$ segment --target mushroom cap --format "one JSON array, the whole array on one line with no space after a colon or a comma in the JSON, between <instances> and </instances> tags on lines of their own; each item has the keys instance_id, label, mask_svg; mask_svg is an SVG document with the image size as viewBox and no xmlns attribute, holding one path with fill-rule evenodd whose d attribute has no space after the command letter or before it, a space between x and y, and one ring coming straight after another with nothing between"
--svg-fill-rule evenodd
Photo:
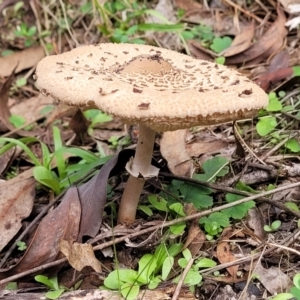
<instances>
[{"instance_id":1,"label":"mushroom cap","mask_svg":"<svg viewBox=\"0 0 300 300\"><path fill-rule=\"evenodd\" d=\"M258 86L247 78L236 71L225 66L195 58L169 50L153 46L143 45L103 43L105 44L83 46L62 54L45 57L38 63L36 71L36 87L46 95L50 95L56 100L70 105L96 107L107 113L121 118L128 123L141 123L157 131L164 131L181 129L199 125L209 125L251 117L260 109L268 105L268 98L265 92Z\"/></svg>"}]
</instances>

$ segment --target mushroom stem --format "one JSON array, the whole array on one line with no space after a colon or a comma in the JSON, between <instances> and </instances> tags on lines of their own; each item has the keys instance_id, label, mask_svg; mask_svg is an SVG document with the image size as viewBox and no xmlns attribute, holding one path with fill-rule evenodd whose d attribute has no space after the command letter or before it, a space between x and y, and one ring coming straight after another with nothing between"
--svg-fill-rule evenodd
<instances>
[{"instance_id":1,"label":"mushroom stem","mask_svg":"<svg viewBox=\"0 0 300 300\"><path fill-rule=\"evenodd\" d=\"M130 175L127 182L121 199L118 216L118 222L121 223L129 224L135 221L136 213L137 208L142 190L145 183L145 179L136 177L132 175ZM144 176L148 174L151 167L151 163L153 151L154 142L155 138L155 131L144 125L139 124L139 136L136 148L136 150L132 165L132 169L137 170L140 174Z\"/></svg>"}]
</instances>

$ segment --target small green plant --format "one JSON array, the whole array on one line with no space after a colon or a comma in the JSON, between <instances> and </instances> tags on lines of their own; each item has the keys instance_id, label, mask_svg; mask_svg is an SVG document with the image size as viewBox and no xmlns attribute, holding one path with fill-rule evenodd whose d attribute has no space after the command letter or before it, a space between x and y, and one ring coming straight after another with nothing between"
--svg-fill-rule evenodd
<instances>
[{"instance_id":1,"label":"small green plant","mask_svg":"<svg viewBox=\"0 0 300 300\"><path fill-rule=\"evenodd\" d=\"M226 36L222 37L215 37L213 40L211 46L210 44L210 49L217 53L220 53L226 49L229 48L232 42L232 39L230 37Z\"/></svg>"},{"instance_id":2,"label":"small green plant","mask_svg":"<svg viewBox=\"0 0 300 300\"><path fill-rule=\"evenodd\" d=\"M272 221L271 225L264 225L264 230L267 232L272 232L276 231L280 228L281 224L281 221L279 220L277 220L273 222Z\"/></svg>"},{"instance_id":3,"label":"small green plant","mask_svg":"<svg viewBox=\"0 0 300 300\"><path fill-rule=\"evenodd\" d=\"M20 251L25 251L27 248L27 246L25 242L21 241L17 241L17 243L16 243L18 247L17 249Z\"/></svg>"},{"instance_id":4,"label":"small green plant","mask_svg":"<svg viewBox=\"0 0 300 300\"><path fill-rule=\"evenodd\" d=\"M154 254L146 254L141 257L138 264L138 269L137 271L129 269L118 269L111 272L104 281L104 287L113 290L118 290L125 299L130 300L136 299L141 286L147 285L149 289L155 289L159 283L167 278L173 266L174 258L182 249L182 244L173 244L168 248L162 243L155 251Z\"/></svg>"},{"instance_id":5,"label":"small green plant","mask_svg":"<svg viewBox=\"0 0 300 300\"><path fill-rule=\"evenodd\" d=\"M41 283L46 286L49 290L46 294L45 296L49 299L57 299L68 289L64 287L59 285L58 282L57 277L49 278L43 275L38 275L33 278L38 282Z\"/></svg>"},{"instance_id":6,"label":"small green plant","mask_svg":"<svg viewBox=\"0 0 300 300\"><path fill-rule=\"evenodd\" d=\"M140 205L138 208L151 217L154 209L167 214L169 219L185 216L183 209L183 203L192 203L195 208L199 210L208 208L213 205L212 189L194 184L173 180L170 185L166 186L164 191L163 191L158 195L151 195L147 197L151 205ZM224 228L230 226L230 219L240 220L245 216L250 208L255 207L255 201L250 201L221 211L210 214L209 216L200 218L199 222L205 229L207 239L210 240L215 236L221 233ZM219 156L216 156L204 162L202 166L203 172L202 174L196 174L192 177L199 180L209 182L215 182L217 178L226 175L229 171L227 159ZM184 222L170 227L171 232L174 234L181 234L184 230L186 225ZM226 202L230 203L241 199L244 197L235 194L227 193L225 197ZM243 183L239 182L235 187L236 189L252 193L255 193L255 191Z\"/></svg>"},{"instance_id":7,"label":"small green plant","mask_svg":"<svg viewBox=\"0 0 300 300\"><path fill-rule=\"evenodd\" d=\"M300 273L299 273L294 276L293 281L294 286L291 288L289 293L281 293L272 298L272 300L284 300L295 299L300 300Z\"/></svg>"},{"instance_id":8,"label":"small green plant","mask_svg":"<svg viewBox=\"0 0 300 300\"><path fill-rule=\"evenodd\" d=\"M16 128L20 127L24 125L26 121L24 117L18 115L14 115L14 114L9 117L9 119L10 123Z\"/></svg>"},{"instance_id":9,"label":"small green plant","mask_svg":"<svg viewBox=\"0 0 300 300\"><path fill-rule=\"evenodd\" d=\"M255 207L255 201L248 201L250 202L243 203L223 210L219 212L215 212L206 217L200 218L199 223L204 225L204 228L207 234L206 236L209 241L215 236L222 232L223 228L230 226L230 219L240 220L246 215L249 209ZM225 200L229 203L234 202L243 198L244 197L239 195L228 193L225 196ZM235 187L238 190L244 191L252 193L255 193L255 191L246 185L240 182L239 181Z\"/></svg>"},{"instance_id":10,"label":"small green plant","mask_svg":"<svg viewBox=\"0 0 300 300\"><path fill-rule=\"evenodd\" d=\"M99 30L113 42L122 43L128 43L145 44L144 32L148 31L161 32L170 32L178 34L183 39L181 35L185 28L184 23L179 23L175 24L168 21L162 14L155 10L149 9L143 4L137 1L113 0L115 1L108 1L103 5L96 2L96 8L103 21L101 25L98 26ZM147 16L152 16L160 20L160 23L145 23ZM111 25L113 21L114 26Z\"/></svg>"},{"instance_id":11,"label":"small green plant","mask_svg":"<svg viewBox=\"0 0 300 300\"><path fill-rule=\"evenodd\" d=\"M201 283L202 281L202 277L199 272L199 269L206 268L208 268L216 266L216 262L210 259L206 258L200 258L196 260L195 260L193 264L187 274L184 280L184 284L190 287L190 289L193 293L195 291L195 287ZM182 250L183 258L178 259L178 263L181 268L184 269L192 258L192 257L191 253L189 249ZM180 279L181 276L177 276L173 281L174 283L178 283Z\"/></svg>"},{"instance_id":12,"label":"small green plant","mask_svg":"<svg viewBox=\"0 0 300 300\"><path fill-rule=\"evenodd\" d=\"M106 157L100 158L96 155L88 151L74 147L63 147L59 130L57 127L53 127L54 148L55 152L51 154L46 144L35 138L22 138L18 140L10 138L0 138L0 143L7 143L0 148L0 155L17 145L29 156L29 158L35 166L33 172L34 177L38 182L54 191L55 194L59 194L63 190L68 187L74 182L88 174L92 169L105 163L111 157ZM42 155L41 160L37 159L35 155L27 145L32 143L39 143L41 148ZM76 164L69 166L65 157L67 153L72 156L73 155L82 159ZM52 170L56 166L57 171Z\"/></svg>"},{"instance_id":13,"label":"small green plant","mask_svg":"<svg viewBox=\"0 0 300 300\"><path fill-rule=\"evenodd\" d=\"M288 113L300 119L299 109L300 101L292 102L292 104L286 104L285 99L286 93L281 91L277 95L274 91L269 93L269 102L268 106L264 109L260 111L259 116L259 120L256 125L256 129L258 134L263 137L267 138L271 144L276 144L285 139L290 137L286 132L293 123L288 121L281 113ZM295 138L291 137L284 145L285 150L294 153L300 153L300 145L299 141ZM300 72L300 68L298 66L299 70L296 72Z\"/></svg>"},{"instance_id":14,"label":"small green plant","mask_svg":"<svg viewBox=\"0 0 300 300\"><path fill-rule=\"evenodd\" d=\"M32 46L35 42L36 39L35 36L37 32L37 30L36 26L32 26L28 28L26 24L24 23L20 24L22 25L18 25L14 33L16 37L24 38L25 39L24 44L27 48L28 47Z\"/></svg>"},{"instance_id":15,"label":"small green plant","mask_svg":"<svg viewBox=\"0 0 300 300\"><path fill-rule=\"evenodd\" d=\"M91 136L93 132L93 127L94 129L97 124L105 123L113 120L114 119L110 116L97 109L89 109L91 110L87 110L84 112L84 116L90 121L90 124L88 128L88 132Z\"/></svg>"},{"instance_id":16,"label":"small green plant","mask_svg":"<svg viewBox=\"0 0 300 300\"><path fill-rule=\"evenodd\" d=\"M129 145L130 143L130 138L129 136L125 136L120 138L115 136L111 136L108 140L108 141L111 145L110 146L111 149L117 149L115 150L121 149L125 146Z\"/></svg>"},{"instance_id":17,"label":"small green plant","mask_svg":"<svg viewBox=\"0 0 300 300\"><path fill-rule=\"evenodd\" d=\"M11 282L7 284L4 288L4 290L18 290L18 286L17 282Z\"/></svg>"},{"instance_id":18,"label":"small green plant","mask_svg":"<svg viewBox=\"0 0 300 300\"><path fill-rule=\"evenodd\" d=\"M202 24L194 26L191 29L183 31L182 34L183 38L187 40L192 39L199 40L202 44L204 47L208 47L212 42L215 37L215 35L211 26L203 25L205 24Z\"/></svg>"}]
</instances>

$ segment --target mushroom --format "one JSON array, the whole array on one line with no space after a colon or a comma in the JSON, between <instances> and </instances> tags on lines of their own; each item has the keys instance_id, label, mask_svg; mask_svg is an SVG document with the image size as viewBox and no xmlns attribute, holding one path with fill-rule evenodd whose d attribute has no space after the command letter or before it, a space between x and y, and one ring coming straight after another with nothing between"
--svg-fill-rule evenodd
<instances>
[{"instance_id":1,"label":"mushroom","mask_svg":"<svg viewBox=\"0 0 300 300\"><path fill-rule=\"evenodd\" d=\"M254 116L258 110L268 105L268 97L262 89L240 73L225 66L195 58L169 50L146 45L120 44L107 43L96 45L83 46L59 55L45 57L38 63L36 71L36 86L43 93L51 96L56 100L70 105L96 107L107 113L121 118L127 123L139 123L139 137L136 148L135 156L127 163L126 168L130 175L125 187L119 208L118 221L122 223L132 223L135 219L138 204L145 180L158 174L158 169L151 165L151 161L155 136L155 132L172 131L199 125L211 125Z\"/></svg>"}]
</instances>

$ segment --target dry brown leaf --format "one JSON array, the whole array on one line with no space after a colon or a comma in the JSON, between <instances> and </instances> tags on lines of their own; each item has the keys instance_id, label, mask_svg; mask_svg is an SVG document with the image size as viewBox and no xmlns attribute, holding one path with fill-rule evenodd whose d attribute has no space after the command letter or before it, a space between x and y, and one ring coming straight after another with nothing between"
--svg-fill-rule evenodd
<instances>
[{"instance_id":1,"label":"dry brown leaf","mask_svg":"<svg viewBox=\"0 0 300 300\"><path fill-rule=\"evenodd\" d=\"M74 106L70 106L63 104L59 103L61 104L56 105L55 109L54 109L50 115L49 117L48 115L46 126L48 126L53 122L60 118L67 117L72 117L76 112L78 108Z\"/></svg>"},{"instance_id":2,"label":"dry brown leaf","mask_svg":"<svg viewBox=\"0 0 300 300\"><path fill-rule=\"evenodd\" d=\"M14 105L10 108L10 112L15 115L19 115L23 117L26 121L26 123L31 122L38 119L38 118L42 116L42 111L47 105L51 105L53 101L51 97L48 97L41 94L38 95L21 101Z\"/></svg>"},{"instance_id":3,"label":"dry brown leaf","mask_svg":"<svg viewBox=\"0 0 300 300\"><path fill-rule=\"evenodd\" d=\"M280 270L280 268L276 267L271 267L267 269L263 268L259 261L255 267L255 274L259 276L255 277L261 282L271 295L281 292L285 290L289 290L287 289L292 286L292 282L288 275L287 275Z\"/></svg>"},{"instance_id":4,"label":"dry brown leaf","mask_svg":"<svg viewBox=\"0 0 300 300\"><path fill-rule=\"evenodd\" d=\"M191 159L186 150L186 142L185 142L187 130L178 130L170 132L166 132L164 133L160 143L160 148L162 156L167 160L168 166L172 173L179 176L186 176L190 177L192 172L193 165Z\"/></svg>"},{"instance_id":5,"label":"dry brown leaf","mask_svg":"<svg viewBox=\"0 0 300 300\"><path fill-rule=\"evenodd\" d=\"M20 181L16 182L13 184L9 181L0 184L0 230L1 234L0 245L0 251L4 248L11 239L15 236L22 226L21 221L25 218L29 216L32 210L35 194L35 180L31 179L27 179Z\"/></svg>"},{"instance_id":6,"label":"dry brown leaf","mask_svg":"<svg viewBox=\"0 0 300 300\"><path fill-rule=\"evenodd\" d=\"M237 27L234 22L234 18L232 14L228 13L217 13L221 10L217 8L218 9L202 10L194 10L190 12L184 16L184 21L192 23L201 24L212 27L214 32L215 32L220 36L228 35L235 36L239 34L239 32L244 31L244 28L249 26L250 22L245 21L240 19Z\"/></svg>"},{"instance_id":7,"label":"dry brown leaf","mask_svg":"<svg viewBox=\"0 0 300 300\"><path fill-rule=\"evenodd\" d=\"M34 47L28 48L22 51L13 53L13 54L4 57L0 57L0 76L1 76L5 77L11 75L13 71L16 66L15 74L25 69L31 68L32 67L36 65L45 55L43 48L39 46L40 47Z\"/></svg>"},{"instance_id":8,"label":"dry brown leaf","mask_svg":"<svg viewBox=\"0 0 300 300\"><path fill-rule=\"evenodd\" d=\"M10 112L8 105L9 93L11 85L14 79L14 75L12 72L9 77L5 80L0 88L0 108L1 106L0 113L0 132L5 132L5 131L14 129L13 125L9 122Z\"/></svg>"},{"instance_id":9,"label":"dry brown leaf","mask_svg":"<svg viewBox=\"0 0 300 300\"><path fill-rule=\"evenodd\" d=\"M190 251L193 257L197 256L204 243L206 239L206 237L202 230L200 229L199 224L199 219L195 219L190 222L190 224L187 237L185 242L183 248L184 249L188 248ZM196 213L197 211L193 205L192 204L189 204L185 205L184 210L187 216Z\"/></svg>"},{"instance_id":10,"label":"dry brown leaf","mask_svg":"<svg viewBox=\"0 0 300 300\"><path fill-rule=\"evenodd\" d=\"M191 10L201 10L202 8L202 4L199 3L194 0L175 0L174 2L175 6L177 9L181 9L185 11L185 13L186 13Z\"/></svg>"},{"instance_id":11,"label":"dry brown leaf","mask_svg":"<svg viewBox=\"0 0 300 300\"><path fill-rule=\"evenodd\" d=\"M255 25L253 20L249 25L250 26L245 27L238 35L236 35L232 43L229 48L225 49L220 55L227 57L235 55L244 51L248 49L251 45L255 32Z\"/></svg>"},{"instance_id":12,"label":"dry brown leaf","mask_svg":"<svg viewBox=\"0 0 300 300\"><path fill-rule=\"evenodd\" d=\"M11 74L6 80L3 84L0 89L0 108L1 106L0 113L0 132L4 132L11 131L15 130L15 127L10 123L9 119L11 115L11 112L8 105L9 93L11 85L14 79L14 74ZM19 110L19 115L24 116L24 114L29 113L36 110L38 102L37 104L35 101L35 109L31 110L31 107L26 106L26 103L22 108L22 110ZM18 135L25 136L34 136L38 135L39 131L30 131L18 130Z\"/></svg>"},{"instance_id":13,"label":"dry brown leaf","mask_svg":"<svg viewBox=\"0 0 300 300\"><path fill-rule=\"evenodd\" d=\"M220 263L226 263L231 262L236 260L235 256L232 254L229 243L224 240L229 240L232 234L231 230L228 231L224 230L223 232L225 233L222 237L217 246L216 252L216 256ZM232 276L233 280L237 278L237 272L239 267L238 265L234 265L227 268L228 273Z\"/></svg>"},{"instance_id":14,"label":"dry brown leaf","mask_svg":"<svg viewBox=\"0 0 300 300\"><path fill-rule=\"evenodd\" d=\"M77 109L76 113L73 116L69 123L69 128L75 132L77 140L83 140L85 135L87 134L88 126L89 126L91 122L86 119L84 115L80 109Z\"/></svg>"},{"instance_id":15,"label":"dry brown leaf","mask_svg":"<svg viewBox=\"0 0 300 300\"><path fill-rule=\"evenodd\" d=\"M197 140L189 144L188 143L186 147L187 149L187 153L192 157L197 157L203 154L207 153L214 154L220 152L220 150L227 147L228 146L228 142L223 140L219 140L215 139L216 140L206 141Z\"/></svg>"},{"instance_id":16,"label":"dry brown leaf","mask_svg":"<svg viewBox=\"0 0 300 300\"><path fill-rule=\"evenodd\" d=\"M60 245L60 250L67 258L71 266L78 271L81 271L84 267L89 266L93 268L96 272L101 273L101 265L100 261L96 259L93 249L92 245L90 244L73 243L69 241L63 240L61 240Z\"/></svg>"},{"instance_id":17,"label":"dry brown leaf","mask_svg":"<svg viewBox=\"0 0 300 300\"><path fill-rule=\"evenodd\" d=\"M281 47L283 39L284 39L288 32L285 26L286 19L285 15L279 7L277 10L278 17L277 18L270 27L260 39L252 46L242 53L226 58L226 64L236 64L248 62L258 58L266 53L271 48L278 45Z\"/></svg>"},{"instance_id":18,"label":"dry brown leaf","mask_svg":"<svg viewBox=\"0 0 300 300\"><path fill-rule=\"evenodd\" d=\"M264 229L263 230L264 225L265 225L263 216L261 212L258 208L253 208L248 210L248 214L249 218L248 219L248 224L251 229L253 229L254 233L257 237L263 241L267 239L266 238L267 235Z\"/></svg>"},{"instance_id":19,"label":"dry brown leaf","mask_svg":"<svg viewBox=\"0 0 300 300\"><path fill-rule=\"evenodd\" d=\"M280 69L289 67L289 63L290 59L289 54L287 50L283 50L278 53L271 59L270 64L268 70L270 72L275 71Z\"/></svg>"},{"instance_id":20,"label":"dry brown leaf","mask_svg":"<svg viewBox=\"0 0 300 300\"><path fill-rule=\"evenodd\" d=\"M15 153L15 146L4 153L0 156L0 175L2 175L8 168L11 164Z\"/></svg>"},{"instance_id":21,"label":"dry brown leaf","mask_svg":"<svg viewBox=\"0 0 300 300\"><path fill-rule=\"evenodd\" d=\"M97 175L96 175L89 181L78 188L81 203L82 213L81 221L80 226L79 240L84 236L95 237L99 230L102 223L102 217L106 201L107 193L107 183L109 176L113 176L113 175L125 170L125 164L129 161L130 157L134 156L134 151L130 149L124 149L112 158L104 165L102 167Z\"/></svg>"},{"instance_id":22,"label":"dry brown leaf","mask_svg":"<svg viewBox=\"0 0 300 300\"><path fill-rule=\"evenodd\" d=\"M282 80L289 79L292 77L294 72L293 71L292 67L287 67L289 68L284 68L263 74L256 79L255 82L257 84L263 89L266 91L268 91L271 85L277 83Z\"/></svg>"},{"instance_id":23,"label":"dry brown leaf","mask_svg":"<svg viewBox=\"0 0 300 300\"><path fill-rule=\"evenodd\" d=\"M212 51L207 48L203 47L201 43L199 41L195 40L189 40L187 43L189 47L189 49L192 55L199 59L208 60L208 61L212 61L213 58L217 57L216 53Z\"/></svg>"},{"instance_id":24,"label":"dry brown leaf","mask_svg":"<svg viewBox=\"0 0 300 300\"><path fill-rule=\"evenodd\" d=\"M13 275L41 265L52 261L59 255L59 243L61 239L68 240L72 242L76 241L78 236L81 209L78 197L78 189L73 187L68 190L59 206L45 216L39 225L24 255L18 263L12 268L7 271L0 273L0 278Z\"/></svg>"}]
</instances>

